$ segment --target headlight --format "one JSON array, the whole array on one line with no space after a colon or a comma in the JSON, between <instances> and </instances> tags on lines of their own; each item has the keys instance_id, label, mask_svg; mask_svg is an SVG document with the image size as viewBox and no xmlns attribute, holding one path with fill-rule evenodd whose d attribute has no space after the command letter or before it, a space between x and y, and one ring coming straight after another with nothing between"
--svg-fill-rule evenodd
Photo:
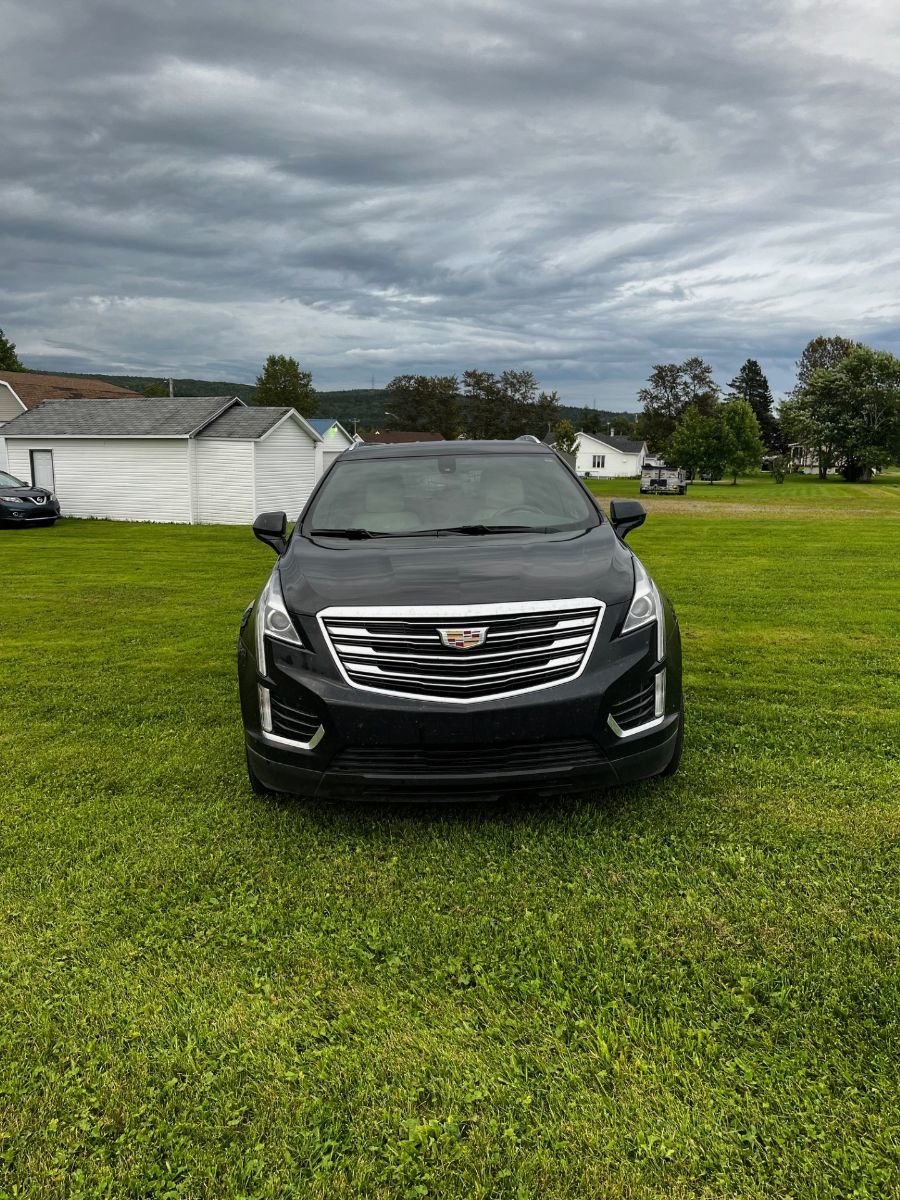
<instances>
[{"instance_id":1,"label":"headlight","mask_svg":"<svg viewBox=\"0 0 900 1200\"><path fill-rule=\"evenodd\" d=\"M657 659L663 661L665 654L665 623L662 603L658 590L638 559L633 556L633 562L635 574L635 588L631 603L621 633L625 634L643 627L655 621L657 626Z\"/></svg>"},{"instance_id":2,"label":"headlight","mask_svg":"<svg viewBox=\"0 0 900 1200\"><path fill-rule=\"evenodd\" d=\"M285 605L276 568L263 590L258 602L255 626L257 665L261 671L265 672L265 649L264 640L266 636L282 642L306 650L306 646L296 629Z\"/></svg>"}]
</instances>

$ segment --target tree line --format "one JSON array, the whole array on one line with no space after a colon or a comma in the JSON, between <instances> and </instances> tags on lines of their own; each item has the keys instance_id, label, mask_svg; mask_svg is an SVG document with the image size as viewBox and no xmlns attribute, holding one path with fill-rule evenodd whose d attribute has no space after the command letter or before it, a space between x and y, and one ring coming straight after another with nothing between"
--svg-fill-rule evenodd
<instances>
[{"instance_id":1,"label":"tree line","mask_svg":"<svg viewBox=\"0 0 900 1200\"><path fill-rule=\"evenodd\" d=\"M541 438L558 426L563 414L559 393L542 389L533 371L508 369L498 373L471 368L458 375L405 374L394 377L383 390L385 421L377 424L408 431L440 433L444 438L509 439L528 434ZM317 399L310 373L302 371L296 359L271 355L256 381L256 404L292 405L305 416L316 415ZM578 415L578 426L587 433L605 431L611 417L619 433L631 433L634 418L627 414L611 414L584 407Z\"/></svg>"},{"instance_id":2,"label":"tree line","mask_svg":"<svg viewBox=\"0 0 900 1200\"><path fill-rule=\"evenodd\" d=\"M612 421L618 433L630 434L635 419L627 413L611 413L586 407L578 411L562 405L557 391L544 391L532 371L508 369L499 373L470 368L460 375L434 376L408 374L395 377L387 386L391 417L397 428L419 431L438 431L446 438L465 437L475 439L508 439L530 434L539 438L557 429L565 414L575 415L580 430L591 433L605 432Z\"/></svg>"},{"instance_id":3,"label":"tree line","mask_svg":"<svg viewBox=\"0 0 900 1200\"><path fill-rule=\"evenodd\" d=\"M758 468L767 449L779 479L790 464L788 447L799 444L816 458L820 476L837 467L848 481L862 479L900 456L900 359L840 336L819 336L808 342L796 364L797 382L776 413L768 380L756 360L748 358L725 390L716 383L711 366L698 356L679 364L657 364L637 396L643 409L635 424L637 432L654 452L691 473L736 475Z\"/></svg>"},{"instance_id":4,"label":"tree line","mask_svg":"<svg viewBox=\"0 0 900 1200\"><path fill-rule=\"evenodd\" d=\"M791 445L801 445L817 461L820 477L837 468L850 481L860 480L900 458L900 358L836 334L810 340L797 361L796 385L775 411L770 385L758 362L749 357L725 390L717 384L710 365L696 355L680 363L657 364L637 396L642 410L634 423L630 416L583 408L576 423L581 432L603 434L611 417L618 432L645 440L650 450L691 472L737 475L757 467L768 449L778 471L786 467L785 453ZM513 438L527 433L543 438L550 429L559 431L564 415L557 391L544 391L532 371L508 369L500 373L471 369L458 376L399 375L392 380L384 393L392 426L415 431L437 431L447 438ZM264 405L293 406L306 417L317 414L318 398L310 374L291 356L270 355L256 380L253 402ZM0 330L0 369L25 372L14 345ZM576 428L563 426L562 439L569 445ZM161 389L149 385L148 395Z\"/></svg>"}]
</instances>

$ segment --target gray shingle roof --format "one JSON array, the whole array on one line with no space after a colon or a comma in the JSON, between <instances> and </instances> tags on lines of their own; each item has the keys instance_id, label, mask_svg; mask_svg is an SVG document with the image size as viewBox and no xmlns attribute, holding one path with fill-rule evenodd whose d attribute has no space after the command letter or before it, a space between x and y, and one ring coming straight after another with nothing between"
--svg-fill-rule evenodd
<instances>
[{"instance_id":1,"label":"gray shingle roof","mask_svg":"<svg viewBox=\"0 0 900 1200\"><path fill-rule=\"evenodd\" d=\"M3 428L4 438L70 436L93 437L172 437L185 436L202 426L227 405L236 403L232 397L197 397L193 398L113 399L66 399L48 400L17 417Z\"/></svg>"},{"instance_id":2,"label":"gray shingle roof","mask_svg":"<svg viewBox=\"0 0 900 1200\"><path fill-rule=\"evenodd\" d=\"M293 409L286 407L246 407L234 406L210 423L198 434L198 438L214 438L243 440L260 438Z\"/></svg>"},{"instance_id":3,"label":"gray shingle roof","mask_svg":"<svg viewBox=\"0 0 900 1200\"><path fill-rule=\"evenodd\" d=\"M645 443L640 440L635 440L616 435L610 435L602 433L585 435L591 437L624 453L639 453Z\"/></svg>"}]
</instances>

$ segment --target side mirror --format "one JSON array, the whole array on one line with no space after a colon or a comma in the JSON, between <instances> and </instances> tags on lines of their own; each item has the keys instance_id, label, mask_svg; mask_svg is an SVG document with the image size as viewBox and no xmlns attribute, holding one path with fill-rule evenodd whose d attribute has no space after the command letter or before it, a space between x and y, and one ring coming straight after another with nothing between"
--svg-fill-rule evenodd
<instances>
[{"instance_id":1,"label":"side mirror","mask_svg":"<svg viewBox=\"0 0 900 1200\"><path fill-rule=\"evenodd\" d=\"M646 519L646 511L638 501L630 500L612 500L609 505L610 521L617 536L624 541L628 533L642 525Z\"/></svg>"},{"instance_id":2,"label":"side mirror","mask_svg":"<svg viewBox=\"0 0 900 1200\"><path fill-rule=\"evenodd\" d=\"M265 544L269 546L280 556L284 553L287 543L287 518L285 513L281 511L275 512L264 512L257 517L253 524L254 535Z\"/></svg>"}]
</instances>

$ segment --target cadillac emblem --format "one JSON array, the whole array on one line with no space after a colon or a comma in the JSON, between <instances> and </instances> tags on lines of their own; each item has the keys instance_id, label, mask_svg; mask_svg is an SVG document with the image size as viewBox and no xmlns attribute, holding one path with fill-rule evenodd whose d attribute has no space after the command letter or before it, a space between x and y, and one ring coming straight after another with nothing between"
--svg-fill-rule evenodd
<instances>
[{"instance_id":1,"label":"cadillac emblem","mask_svg":"<svg viewBox=\"0 0 900 1200\"><path fill-rule=\"evenodd\" d=\"M484 645L487 633L487 627L469 627L467 628L439 628L438 632L445 647L461 650L468 650Z\"/></svg>"}]
</instances>

